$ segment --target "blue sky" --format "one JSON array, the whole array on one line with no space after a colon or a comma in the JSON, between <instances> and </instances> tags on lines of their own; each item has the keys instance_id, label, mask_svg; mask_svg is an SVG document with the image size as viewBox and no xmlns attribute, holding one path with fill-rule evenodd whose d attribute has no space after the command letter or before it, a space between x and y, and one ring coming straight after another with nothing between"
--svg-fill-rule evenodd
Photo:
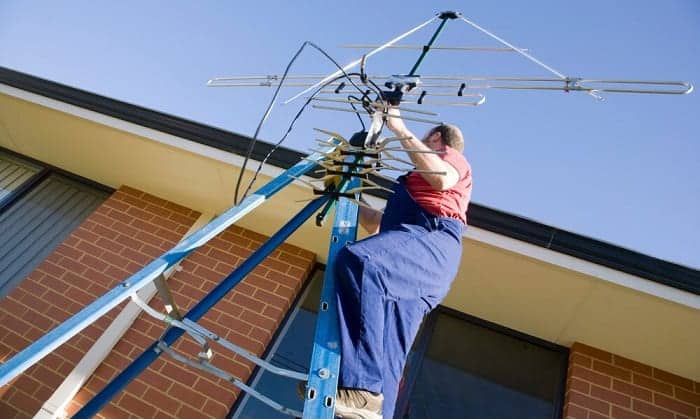
<instances>
[{"instance_id":1,"label":"blue sky","mask_svg":"<svg viewBox=\"0 0 700 419\"><path fill-rule=\"evenodd\" d=\"M279 74L304 40L315 42L342 64L360 56L360 50L339 48L348 43L382 43L445 10L455 10L569 76L611 79L685 80L700 84L700 4L697 0L639 1L505 1L473 2L361 1L337 3L319 1L215 2L101 2L97 1L35 2L0 1L0 65L79 88L251 136L273 92L269 89L206 88L205 80L218 75ZM441 119L461 126L467 138L465 151L474 170L474 202L685 265L700 268L700 140L696 121L700 112L700 95L672 96L607 94L601 103L584 94L482 90L488 101L478 108L433 107ZM419 73L426 75L550 76L546 71L515 54L442 52L430 53ZM304 151L313 145L313 126L350 134L360 127L355 116L311 109L305 113L284 145ZM436 44L448 46L500 46L460 21L450 21ZM369 74L407 73L416 58L416 52L391 51L374 56L368 63ZM262 140L277 142L302 102L277 107L261 134ZM328 74L334 65L312 49L305 50L292 71L297 74ZM406 44L424 44L437 26L433 25L405 40ZM418 134L428 127L412 124Z\"/></svg>"}]
</instances>

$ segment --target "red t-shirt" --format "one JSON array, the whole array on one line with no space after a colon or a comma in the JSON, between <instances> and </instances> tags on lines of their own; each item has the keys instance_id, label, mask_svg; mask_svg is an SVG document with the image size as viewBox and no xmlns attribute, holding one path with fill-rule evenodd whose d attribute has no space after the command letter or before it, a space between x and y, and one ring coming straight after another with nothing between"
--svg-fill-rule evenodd
<instances>
[{"instance_id":1,"label":"red t-shirt","mask_svg":"<svg viewBox=\"0 0 700 419\"><path fill-rule=\"evenodd\" d=\"M435 190L423 177L420 173L412 172L407 175L405 183L408 191L416 202L425 210L434 215L457 219L467 224L466 213L471 196L472 186L471 168L465 157L459 151L447 146L444 153L439 155L443 160L455 168L459 176L458 182L450 189L443 191Z\"/></svg>"}]
</instances>

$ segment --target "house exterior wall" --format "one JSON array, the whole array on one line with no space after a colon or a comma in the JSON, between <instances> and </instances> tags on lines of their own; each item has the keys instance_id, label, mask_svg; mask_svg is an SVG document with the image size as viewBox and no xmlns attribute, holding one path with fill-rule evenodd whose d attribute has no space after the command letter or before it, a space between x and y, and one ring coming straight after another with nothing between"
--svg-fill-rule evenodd
<instances>
[{"instance_id":1,"label":"house exterior wall","mask_svg":"<svg viewBox=\"0 0 700 419\"><path fill-rule=\"evenodd\" d=\"M700 418L700 383L664 371L581 343L576 343L571 347L564 408L564 419L600 419L604 418L627 419L671 419Z\"/></svg>"},{"instance_id":2,"label":"house exterior wall","mask_svg":"<svg viewBox=\"0 0 700 419\"><path fill-rule=\"evenodd\" d=\"M0 359L7 359L34 341L177 243L199 216L197 212L123 185L95 211L9 295L0 302ZM259 355L263 353L314 265L315 254L285 243L268 257L230 293L210 310L198 323L226 339ZM163 355L101 410L99 417L155 417L224 418L240 392L231 384L176 362ZM0 418L26 418L34 415L124 306L124 302L0 390ZM168 281L179 309L184 314L261 244L267 237L232 225L183 261L180 268ZM71 403L67 413L72 415L162 334L165 325L142 313ZM253 364L213 344L213 364L228 371L245 382L253 370ZM191 339L184 336L173 346L177 351L195 356L201 348ZM163 305L157 297L150 304L162 312Z\"/></svg>"}]
</instances>

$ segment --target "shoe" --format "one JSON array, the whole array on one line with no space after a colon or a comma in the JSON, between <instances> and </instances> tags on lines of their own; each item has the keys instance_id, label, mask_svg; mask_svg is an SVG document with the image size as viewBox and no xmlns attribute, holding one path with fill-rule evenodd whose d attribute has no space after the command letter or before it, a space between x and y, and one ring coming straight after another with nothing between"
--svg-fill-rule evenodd
<instances>
[{"instance_id":1,"label":"shoe","mask_svg":"<svg viewBox=\"0 0 700 419\"><path fill-rule=\"evenodd\" d=\"M338 388L335 405L335 416L348 419L382 419L382 407L384 398L382 394L377 394L361 389L352 389Z\"/></svg>"}]
</instances>

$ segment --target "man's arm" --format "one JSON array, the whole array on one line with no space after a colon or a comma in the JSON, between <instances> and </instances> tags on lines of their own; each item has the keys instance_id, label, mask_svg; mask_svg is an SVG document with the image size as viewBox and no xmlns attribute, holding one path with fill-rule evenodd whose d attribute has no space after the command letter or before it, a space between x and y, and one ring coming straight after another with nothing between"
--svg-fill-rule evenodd
<instances>
[{"instance_id":1,"label":"man's arm","mask_svg":"<svg viewBox=\"0 0 700 419\"><path fill-rule=\"evenodd\" d=\"M438 154L428 153L407 153L409 157L417 169L438 172L444 172L445 174L440 174L420 173L423 178L434 188L441 191L452 188L459 181L459 175L456 169L451 165L440 158ZM416 137L405 125L401 117L398 109L393 107L389 109L386 125L397 137L402 137L407 138L401 141L403 147L407 149L428 151L432 150Z\"/></svg>"}]
</instances>

